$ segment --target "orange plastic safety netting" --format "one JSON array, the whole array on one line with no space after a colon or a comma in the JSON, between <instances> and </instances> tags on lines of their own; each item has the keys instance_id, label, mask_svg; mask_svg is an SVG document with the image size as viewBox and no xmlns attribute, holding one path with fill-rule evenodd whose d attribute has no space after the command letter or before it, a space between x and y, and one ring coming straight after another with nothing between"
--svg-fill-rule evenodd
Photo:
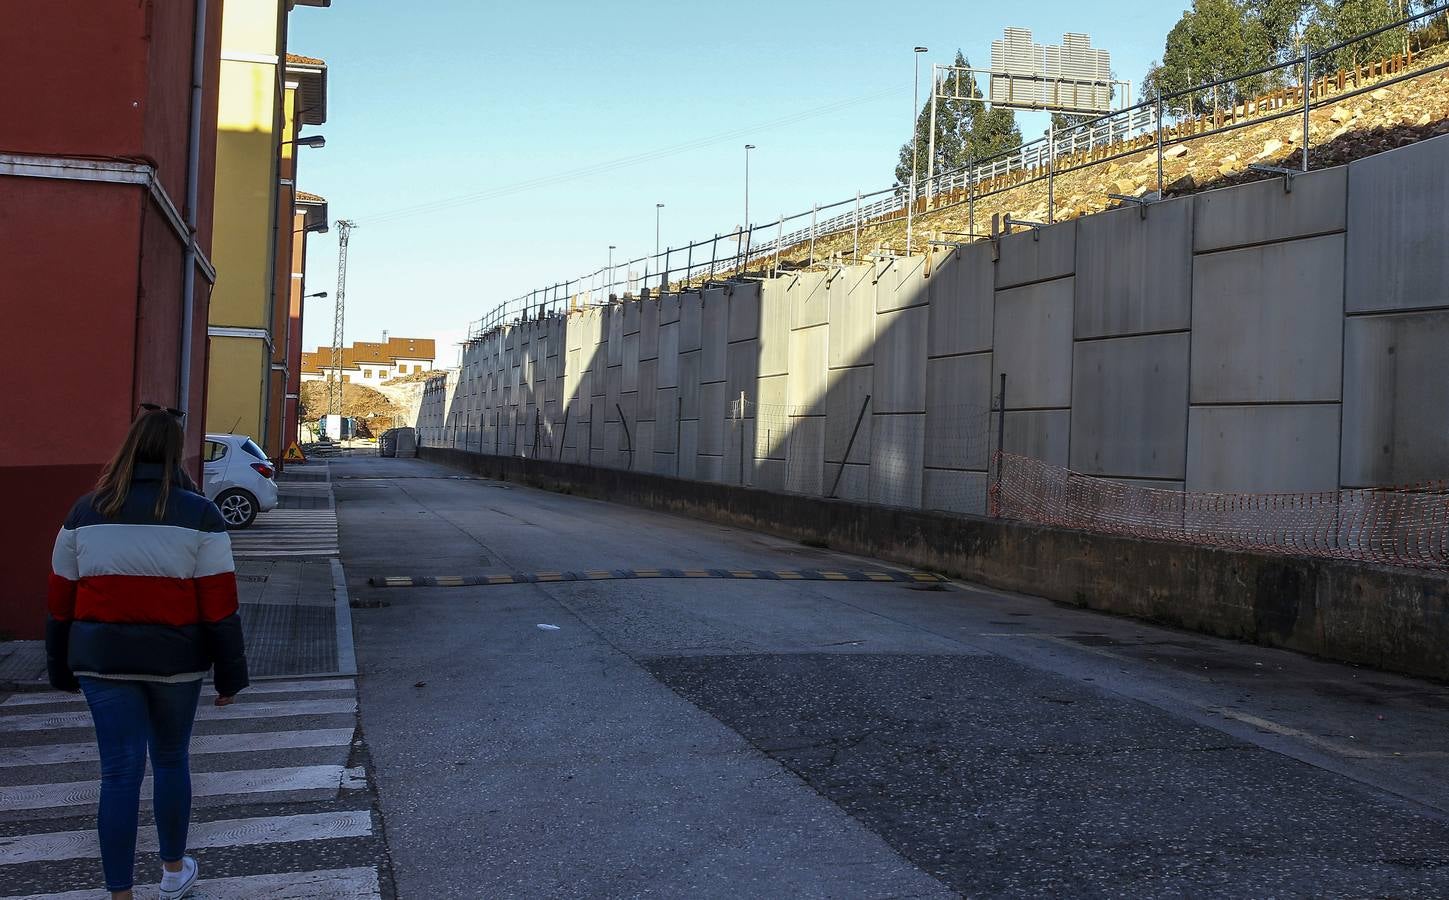
<instances>
[{"instance_id":1,"label":"orange plastic safety netting","mask_svg":"<svg viewBox=\"0 0 1449 900\"><path fill-rule=\"evenodd\" d=\"M1153 539L1172 540L1241 549L1322 556L1419 567L1449 568L1449 481L1390 488L1267 494L1197 492L1146 487L1084 475L1030 458L998 453L1002 474L989 490L992 514L1023 521Z\"/></svg>"}]
</instances>

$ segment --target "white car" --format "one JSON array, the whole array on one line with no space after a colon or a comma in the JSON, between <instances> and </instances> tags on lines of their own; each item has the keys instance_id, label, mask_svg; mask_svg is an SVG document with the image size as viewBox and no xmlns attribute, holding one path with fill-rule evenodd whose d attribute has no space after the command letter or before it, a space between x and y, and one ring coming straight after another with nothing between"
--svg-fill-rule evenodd
<instances>
[{"instance_id":1,"label":"white car","mask_svg":"<svg viewBox=\"0 0 1449 900\"><path fill-rule=\"evenodd\" d=\"M277 506L278 490L274 480L275 468L260 447L245 435L207 433L203 453L204 494L218 506L229 529L245 528L251 524L259 513L270 511Z\"/></svg>"}]
</instances>

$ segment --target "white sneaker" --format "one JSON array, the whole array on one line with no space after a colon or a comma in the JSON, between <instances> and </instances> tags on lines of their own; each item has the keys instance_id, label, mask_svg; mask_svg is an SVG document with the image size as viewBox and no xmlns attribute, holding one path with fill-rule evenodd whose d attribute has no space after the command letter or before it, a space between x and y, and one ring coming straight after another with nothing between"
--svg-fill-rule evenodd
<instances>
[{"instance_id":1,"label":"white sneaker","mask_svg":"<svg viewBox=\"0 0 1449 900\"><path fill-rule=\"evenodd\" d=\"M199 867L195 859L189 856L184 856L182 862L182 867L180 871L174 872L164 870L159 893L161 900L180 900L187 895L195 885L199 874Z\"/></svg>"}]
</instances>

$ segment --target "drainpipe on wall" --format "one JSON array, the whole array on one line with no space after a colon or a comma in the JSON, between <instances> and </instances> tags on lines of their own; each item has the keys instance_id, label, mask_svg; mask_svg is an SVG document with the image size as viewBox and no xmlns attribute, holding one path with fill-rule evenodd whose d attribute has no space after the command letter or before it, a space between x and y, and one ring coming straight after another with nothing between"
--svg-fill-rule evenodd
<instances>
[{"instance_id":1,"label":"drainpipe on wall","mask_svg":"<svg viewBox=\"0 0 1449 900\"><path fill-rule=\"evenodd\" d=\"M185 223L189 234L184 256L183 288L178 386L178 408L189 415L193 351L194 312L197 252L198 203L202 131L206 33L206 11L209 0L195 0L191 97L185 206Z\"/></svg>"}]
</instances>

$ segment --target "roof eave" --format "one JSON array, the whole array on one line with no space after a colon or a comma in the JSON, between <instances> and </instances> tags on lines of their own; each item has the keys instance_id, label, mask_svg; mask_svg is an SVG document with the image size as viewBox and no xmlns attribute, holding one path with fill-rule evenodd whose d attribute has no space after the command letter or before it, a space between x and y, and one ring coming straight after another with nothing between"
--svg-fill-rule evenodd
<instances>
[{"instance_id":1,"label":"roof eave","mask_svg":"<svg viewBox=\"0 0 1449 900\"><path fill-rule=\"evenodd\" d=\"M288 62L286 66L286 77L297 82L299 98L298 109L298 117L301 123L309 125L320 125L325 123L327 118L327 67L325 63L317 65Z\"/></svg>"}]
</instances>

